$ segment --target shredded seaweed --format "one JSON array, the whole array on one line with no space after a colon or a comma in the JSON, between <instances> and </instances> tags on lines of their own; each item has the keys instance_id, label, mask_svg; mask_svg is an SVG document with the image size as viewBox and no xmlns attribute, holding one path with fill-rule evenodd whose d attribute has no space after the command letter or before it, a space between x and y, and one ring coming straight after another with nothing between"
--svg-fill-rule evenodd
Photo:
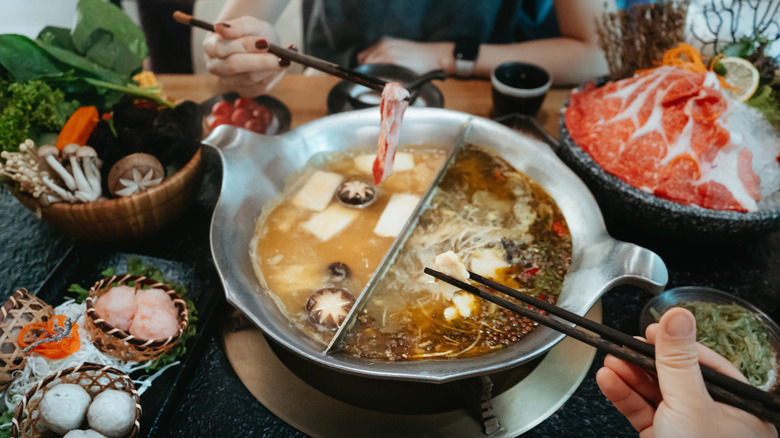
<instances>
[{"instance_id":1,"label":"shredded seaweed","mask_svg":"<svg viewBox=\"0 0 780 438\"><path fill-rule=\"evenodd\" d=\"M751 385L760 387L768 383L771 373L776 367L766 325L751 312L736 304L727 305L702 302L684 302L679 306L691 311L694 315L697 322L697 341L725 357L747 378Z\"/></svg>"}]
</instances>

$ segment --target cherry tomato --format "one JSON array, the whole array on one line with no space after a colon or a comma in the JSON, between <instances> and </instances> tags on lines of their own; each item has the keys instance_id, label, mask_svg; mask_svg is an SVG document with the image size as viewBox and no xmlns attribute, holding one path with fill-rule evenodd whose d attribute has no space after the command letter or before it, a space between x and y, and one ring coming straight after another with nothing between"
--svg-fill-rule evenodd
<instances>
[{"instance_id":1,"label":"cherry tomato","mask_svg":"<svg viewBox=\"0 0 780 438\"><path fill-rule=\"evenodd\" d=\"M267 127L272 123L274 115L269 108L263 105L259 105L252 110L252 117L261 120Z\"/></svg>"},{"instance_id":2,"label":"cherry tomato","mask_svg":"<svg viewBox=\"0 0 780 438\"><path fill-rule=\"evenodd\" d=\"M243 108L235 108L230 118L232 123L238 126L242 126L250 117L250 113L247 109Z\"/></svg>"},{"instance_id":3,"label":"cherry tomato","mask_svg":"<svg viewBox=\"0 0 780 438\"><path fill-rule=\"evenodd\" d=\"M232 114L233 110L233 106L230 102L224 101L219 101L212 106L211 110L211 114L215 116L228 117Z\"/></svg>"},{"instance_id":4,"label":"cherry tomato","mask_svg":"<svg viewBox=\"0 0 780 438\"><path fill-rule=\"evenodd\" d=\"M251 118L245 122L243 126L244 128L261 134L265 134L267 129L267 125L263 124L261 120L255 118Z\"/></svg>"},{"instance_id":5,"label":"cherry tomato","mask_svg":"<svg viewBox=\"0 0 780 438\"><path fill-rule=\"evenodd\" d=\"M208 126L210 130L212 130L219 126L223 124L231 124L231 120L227 117L219 116L210 116L208 122Z\"/></svg>"},{"instance_id":6,"label":"cherry tomato","mask_svg":"<svg viewBox=\"0 0 780 438\"><path fill-rule=\"evenodd\" d=\"M244 108L251 112L251 110L258 106L257 102L250 98L240 97L235 100L233 105L235 109Z\"/></svg>"}]
</instances>

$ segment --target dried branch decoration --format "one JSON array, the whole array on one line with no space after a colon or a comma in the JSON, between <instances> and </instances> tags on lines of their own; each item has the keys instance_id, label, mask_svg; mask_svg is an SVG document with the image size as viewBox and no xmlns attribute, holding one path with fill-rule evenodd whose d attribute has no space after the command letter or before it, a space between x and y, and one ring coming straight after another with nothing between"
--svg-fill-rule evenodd
<instances>
[{"instance_id":1,"label":"dried branch decoration","mask_svg":"<svg viewBox=\"0 0 780 438\"><path fill-rule=\"evenodd\" d=\"M697 5L703 18L700 22L702 26L697 29L696 23L691 23L691 36L702 44L702 49L711 47L713 54L722 50L722 46L738 40L743 36L756 37L763 37L770 41L780 40L780 0L699 0Z\"/></svg>"},{"instance_id":2,"label":"dried branch decoration","mask_svg":"<svg viewBox=\"0 0 780 438\"><path fill-rule=\"evenodd\" d=\"M655 61L660 60L665 52L683 39L686 23L687 12L690 0L664 0L657 3L637 4L627 9L603 15L601 20L597 20L597 30L602 48L609 66L611 79L616 80L632 76L636 70L653 67Z\"/></svg>"}]
</instances>

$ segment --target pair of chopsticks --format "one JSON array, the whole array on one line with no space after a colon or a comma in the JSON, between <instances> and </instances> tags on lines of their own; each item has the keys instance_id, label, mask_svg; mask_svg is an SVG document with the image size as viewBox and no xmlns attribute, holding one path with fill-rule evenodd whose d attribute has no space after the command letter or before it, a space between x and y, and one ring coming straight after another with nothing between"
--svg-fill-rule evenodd
<instances>
[{"instance_id":1,"label":"pair of chopsticks","mask_svg":"<svg viewBox=\"0 0 780 438\"><path fill-rule=\"evenodd\" d=\"M359 84L381 93L387 82L375 77L344 68L338 65L322 59L299 53L296 51L284 48L274 44L269 44L268 52L273 54L282 59L293 61L303 65L346 80ZM210 23L197 19L186 13L179 11L174 11L173 18L180 23L186 25L200 28L211 32L215 31L214 25Z\"/></svg>"},{"instance_id":2,"label":"pair of chopsticks","mask_svg":"<svg viewBox=\"0 0 780 438\"><path fill-rule=\"evenodd\" d=\"M542 300L523 293L469 271L470 278L476 282L517 299L525 303L599 335L595 336L591 334L531 309L523 307L486 291L430 268L425 268L424 272L436 278L537 322L606 352L653 373L655 372L655 347L624 333L578 315ZM707 389L714 400L737 407L777 426L780 425L780 397L720 373L709 367L700 365Z\"/></svg>"}]
</instances>

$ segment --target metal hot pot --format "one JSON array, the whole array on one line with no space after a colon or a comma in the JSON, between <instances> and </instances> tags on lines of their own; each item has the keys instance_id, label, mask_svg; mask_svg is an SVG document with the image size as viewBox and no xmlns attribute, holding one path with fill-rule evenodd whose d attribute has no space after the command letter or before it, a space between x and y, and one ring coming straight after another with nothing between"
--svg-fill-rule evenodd
<instances>
[{"instance_id":1,"label":"metal hot pot","mask_svg":"<svg viewBox=\"0 0 780 438\"><path fill-rule=\"evenodd\" d=\"M279 136L266 136L227 126L219 126L203 142L219 151L223 168L222 188L211 222L211 249L228 301L240 310L272 340L297 355L333 370L365 377L433 383L440 383L494 373L518 366L542 355L563 339L563 335L545 327L538 327L518 343L492 353L468 358L427 360L411 362L379 362L327 353L321 344L313 340L288 322L256 277L250 259L250 244L257 220L263 207L278 196L291 176L301 169L313 154L376 144L379 132L379 113L375 108L324 117ZM411 108L406 112L400 141L401 145L434 144L451 149L465 131L465 141L492 149L514 166L542 185L556 201L566 218L573 238L573 255L571 267L566 277L558 305L583 316L605 292L616 285L630 283L656 294L663 290L668 280L667 270L662 260L653 252L630 243L617 241L608 235L598 206L585 184L543 143L493 121L454 111L429 108Z\"/></svg>"}]
</instances>

